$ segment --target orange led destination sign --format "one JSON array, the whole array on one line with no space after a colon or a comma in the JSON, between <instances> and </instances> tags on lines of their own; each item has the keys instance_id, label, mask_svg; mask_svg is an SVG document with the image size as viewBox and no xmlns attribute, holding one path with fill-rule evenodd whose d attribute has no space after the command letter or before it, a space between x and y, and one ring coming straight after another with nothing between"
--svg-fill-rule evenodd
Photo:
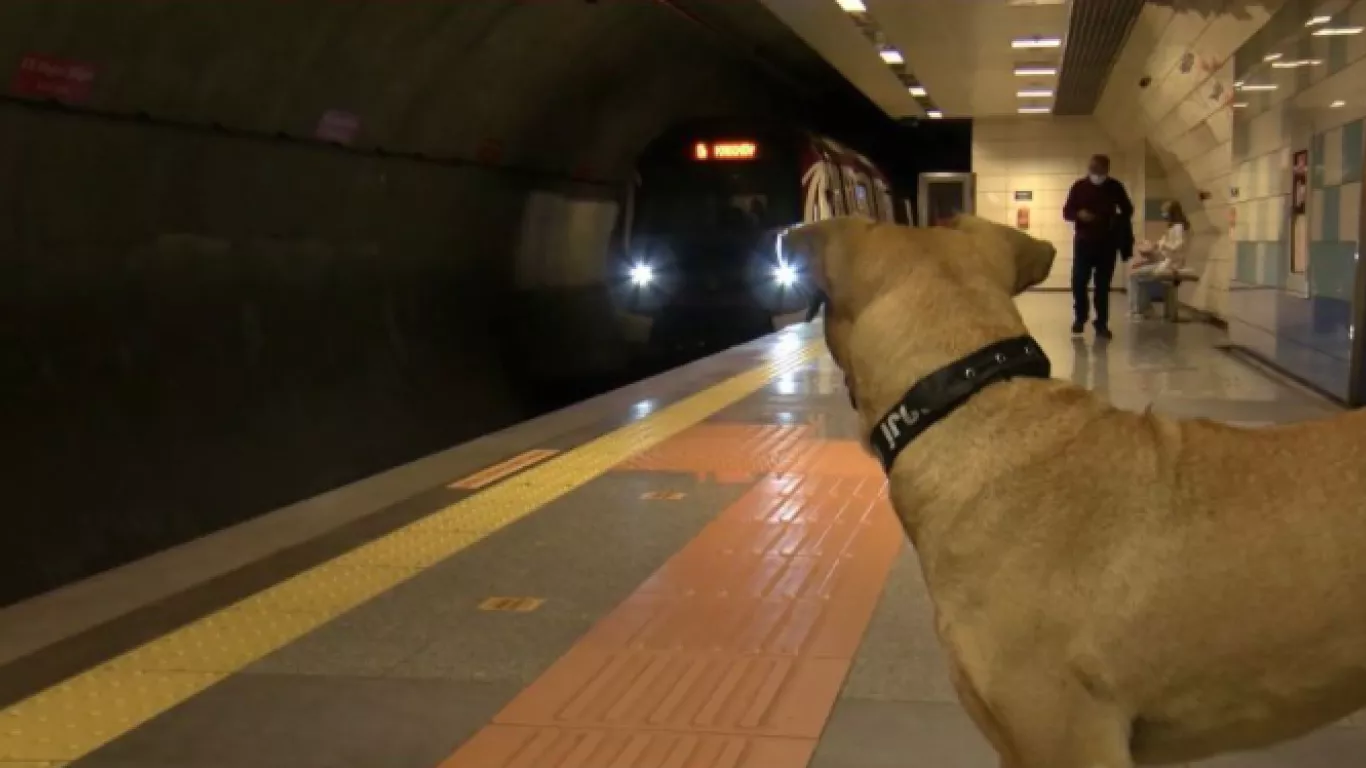
<instances>
[{"instance_id":1,"label":"orange led destination sign","mask_svg":"<svg viewBox=\"0 0 1366 768\"><path fill-rule=\"evenodd\" d=\"M757 143L750 141L718 141L714 142L697 142L694 147L694 158L699 161L714 160L753 160L757 155Z\"/></svg>"}]
</instances>

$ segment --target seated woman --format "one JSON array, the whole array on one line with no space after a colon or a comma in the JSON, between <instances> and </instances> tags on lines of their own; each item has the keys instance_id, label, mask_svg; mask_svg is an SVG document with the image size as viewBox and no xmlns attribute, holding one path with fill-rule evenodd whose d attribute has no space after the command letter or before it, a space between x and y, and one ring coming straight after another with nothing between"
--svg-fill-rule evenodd
<instances>
[{"instance_id":1,"label":"seated woman","mask_svg":"<svg viewBox=\"0 0 1366 768\"><path fill-rule=\"evenodd\" d=\"M1146 283L1167 276L1178 273L1185 265L1186 240L1190 225L1179 202L1171 199L1162 205L1162 216L1168 223L1167 229L1162 238L1155 244L1145 242L1136 248L1139 258L1134 261L1129 275L1128 293L1131 313L1137 317L1147 316L1151 308L1151 298Z\"/></svg>"}]
</instances>

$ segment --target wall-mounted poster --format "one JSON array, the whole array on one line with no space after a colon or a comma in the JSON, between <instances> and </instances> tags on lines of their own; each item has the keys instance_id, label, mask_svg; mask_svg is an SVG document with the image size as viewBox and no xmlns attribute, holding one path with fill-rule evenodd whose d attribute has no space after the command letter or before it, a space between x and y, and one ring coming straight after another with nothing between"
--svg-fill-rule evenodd
<instances>
[{"instance_id":1,"label":"wall-mounted poster","mask_svg":"<svg viewBox=\"0 0 1366 768\"><path fill-rule=\"evenodd\" d=\"M1301 150L1294 153L1292 163L1292 198L1293 212L1298 215L1305 214L1308 194L1308 150Z\"/></svg>"},{"instance_id":2,"label":"wall-mounted poster","mask_svg":"<svg viewBox=\"0 0 1366 768\"><path fill-rule=\"evenodd\" d=\"M1296 274L1306 273L1309 253L1308 242L1308 223L1306 214L1309 191L1308 184L1309 154L1307 150L1299 150L1292 155L1291 220L1290 240L1291 248L1290 271Z\"/></svg>"}]
</instances>

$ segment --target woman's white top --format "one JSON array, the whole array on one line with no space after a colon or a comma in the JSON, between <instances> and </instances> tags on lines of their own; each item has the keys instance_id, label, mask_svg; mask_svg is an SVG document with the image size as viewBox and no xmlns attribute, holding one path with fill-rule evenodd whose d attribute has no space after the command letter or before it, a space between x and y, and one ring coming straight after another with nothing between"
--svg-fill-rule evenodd
<instances>
[{"instance_id":1,"label":"woman's white top","mask_svg":"<svg viewBox=\"0 0 1366 768\"><path fill-rule=\"evenodd\" d=\"M1181 270L1185 265L1186 251L1185 225L1181 223L1173 223L1167 229L1163 236L1156 245L1155 255L1161 259L1155 271L1161 272Z\"/></svg>"}]
</instances>

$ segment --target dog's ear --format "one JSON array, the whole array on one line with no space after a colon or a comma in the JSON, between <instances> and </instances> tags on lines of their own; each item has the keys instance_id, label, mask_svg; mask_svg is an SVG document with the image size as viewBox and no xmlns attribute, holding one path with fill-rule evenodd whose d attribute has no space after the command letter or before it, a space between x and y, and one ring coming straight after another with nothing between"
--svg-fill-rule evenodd
<instances>
[{"instance_id":1,"label":"dog's ear","mask_svg":"<svg viewBox=\"0 0 1366 768\"><path fill-rule=\"evenodd\" d=\"M873 219L861 216L842 216L794 226L784 231L778 238L778 257L797 267L813 281L818 289L827 294L831 292L832 276L842 274L847 266L847 260L856 255L858 243L876 223Z\"/></svg>"},{"instance_id":2,"label":"dog's ear","mask_svg":"<svg viewBox=\"0 0 1366 768\"><path fill-rule=\"evenodd\" d=\"M1011 279L1006 287L1013 294L1018 294L1046 279L1050 271L1056 255L1056 248L1050 243L1030 236L1019 230L969 214L959 214L948 223L950 227L968 234L974 241L979 251L989 258L1002 259L1009 262Z\"/></svg>"}]
</instances>

